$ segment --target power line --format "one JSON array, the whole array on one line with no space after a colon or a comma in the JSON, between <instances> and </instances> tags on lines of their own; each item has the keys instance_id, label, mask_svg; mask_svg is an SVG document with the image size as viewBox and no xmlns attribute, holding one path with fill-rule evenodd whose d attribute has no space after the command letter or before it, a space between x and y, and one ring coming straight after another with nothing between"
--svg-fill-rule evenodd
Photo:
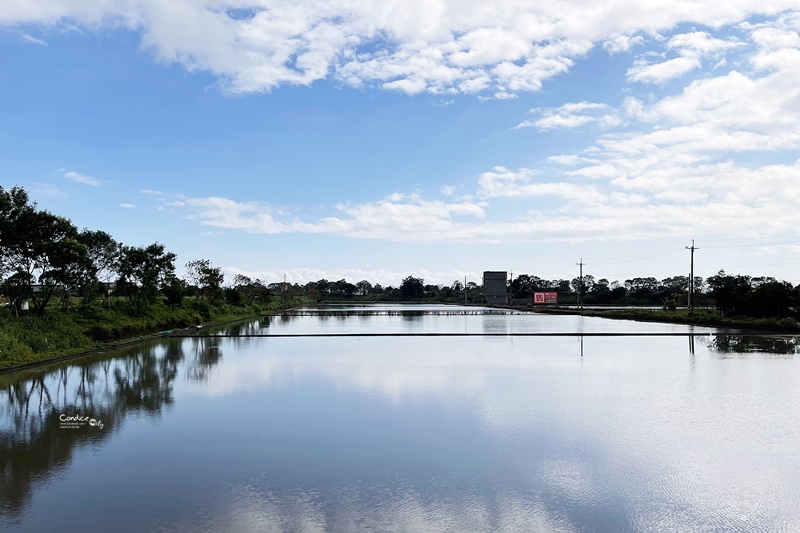
<instances>
[{"instance_id":1,"label":"power line","mask_svg":"<svg viewBox=\"0 0 800 533\"><path fill-rule=\"evenodd\" d=\"M755 247L759 247L780 245L800 243L800 240L791 240L793 241L788 241L769 243L750 244L734 245L727 245L705 246L705 248L732 248Z\"/></svg>"},{"instance_id":2,"label":"power line","mask_svg":"<svg viewBox=\"0 0 800 533\"><path fill-rule=\"evenodd\" d=\"M594 265L610 265L626 263L638 261L648 259L665 255L676 252L681 250L683 248L676 248L667 251L651 255L625 260L613 262L593 262Z\"/></svg>"}]
</instances>

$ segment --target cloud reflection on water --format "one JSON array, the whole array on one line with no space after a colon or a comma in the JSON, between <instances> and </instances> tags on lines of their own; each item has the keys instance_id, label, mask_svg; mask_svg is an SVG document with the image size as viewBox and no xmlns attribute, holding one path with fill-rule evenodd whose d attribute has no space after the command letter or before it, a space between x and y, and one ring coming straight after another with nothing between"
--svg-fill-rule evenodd
<instances>
[{"instance_id":1,"label":"cloud reflection on water","mask_svg":"<svg viewBox=\"0 0 800 533\"><path fill-rule=\"evenodd\" d=\"M388 339L258 339L229 364L215 368L204 393L222 395L273 386L299 386L311 378L329 381L343 394L367 394L397 406L424 404L475 417L487 436L501 446L509 444L509 453L524 453L519 443L534 443L540 431L551 434L546 453L556 454L535 465L517 464L531 482L530 487L549 487L558 497L624 507L634 529L650 530L654 524L695 527L701 524L713 528L768 528L781 523L800 525L799 491L788 489L800 475L800 464L792 459L800 438L800 422L786 418L793 411L792 398L786 391L800 392L798 374L764 365L763 354L730 361L720 347L748 342L721 338L700 346L698 355L687 354L685 338L587 338L586 356L582 358L575 338ZM793 357L784 361L796 367Z\"/></svg>"}]
</instances>

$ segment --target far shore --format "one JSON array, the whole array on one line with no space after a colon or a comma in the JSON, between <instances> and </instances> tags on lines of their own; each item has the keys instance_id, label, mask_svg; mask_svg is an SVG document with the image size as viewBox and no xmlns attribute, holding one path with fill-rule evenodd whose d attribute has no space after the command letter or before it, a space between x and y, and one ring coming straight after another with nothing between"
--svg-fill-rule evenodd
<instances>
[{"instance_id":1,"label":"far shore","mask_svg":"<svg viewBox=\"0 0 800 533\"><path fill-rule=\"evenodd\" d=\"M738 334L800 335L800 322L792 318L766 319L747 317L724 317L706 309L697 309L690 315L687 309L670 310L638 308L588 309L537 306L529 305L488 305L469 302L468 306L494 308L555 315L576 315L621 320L693 325L734 330ZM91 356L117 349L175 335L186 335L203 329L222 326L258 317L262 314L249 315L203 325L171 330L124 339L117 342L98 344L87 349L48 354L42 358L7 366L0 368L0 375L83 357ZM344 301L316 302L336 304L413 304L448 305L440 302L409 301L405 302L362 302L349 300ZM451 305L466 305L463 303L447 302ZM290 309L276 311L282 314Z\"/></svg>"}]
</instances>

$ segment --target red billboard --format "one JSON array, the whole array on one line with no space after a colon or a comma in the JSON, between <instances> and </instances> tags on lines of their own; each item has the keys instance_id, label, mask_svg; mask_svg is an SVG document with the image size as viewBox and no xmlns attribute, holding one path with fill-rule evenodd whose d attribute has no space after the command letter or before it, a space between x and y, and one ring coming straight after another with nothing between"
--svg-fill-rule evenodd
<instances>
[{"instance_id":1,"label":"red billboard","mask_svg":"<svg viewBox=\"0 0 800 533\"><path fill-rule=\"evenodd\" d=\"M557 292L533 292L533 304L557 304Z\"/></svg>"}]
</instances>

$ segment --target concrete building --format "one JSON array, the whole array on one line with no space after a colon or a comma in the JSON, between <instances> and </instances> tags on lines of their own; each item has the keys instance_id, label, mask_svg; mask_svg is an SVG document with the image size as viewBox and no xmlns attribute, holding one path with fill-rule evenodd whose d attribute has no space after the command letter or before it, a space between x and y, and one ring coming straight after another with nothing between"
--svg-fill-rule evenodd
<instances>
[{"instance_id":1,"label":"concrete building","mask_svg":"<svg viewBox=\"0 0 800 533\"><path fill-rule=\"evenodd\" d=\"M484 302L487 304L508 304L507 271L484 271L483 276L483 286Z\"/></svg>"}]
</instances>

